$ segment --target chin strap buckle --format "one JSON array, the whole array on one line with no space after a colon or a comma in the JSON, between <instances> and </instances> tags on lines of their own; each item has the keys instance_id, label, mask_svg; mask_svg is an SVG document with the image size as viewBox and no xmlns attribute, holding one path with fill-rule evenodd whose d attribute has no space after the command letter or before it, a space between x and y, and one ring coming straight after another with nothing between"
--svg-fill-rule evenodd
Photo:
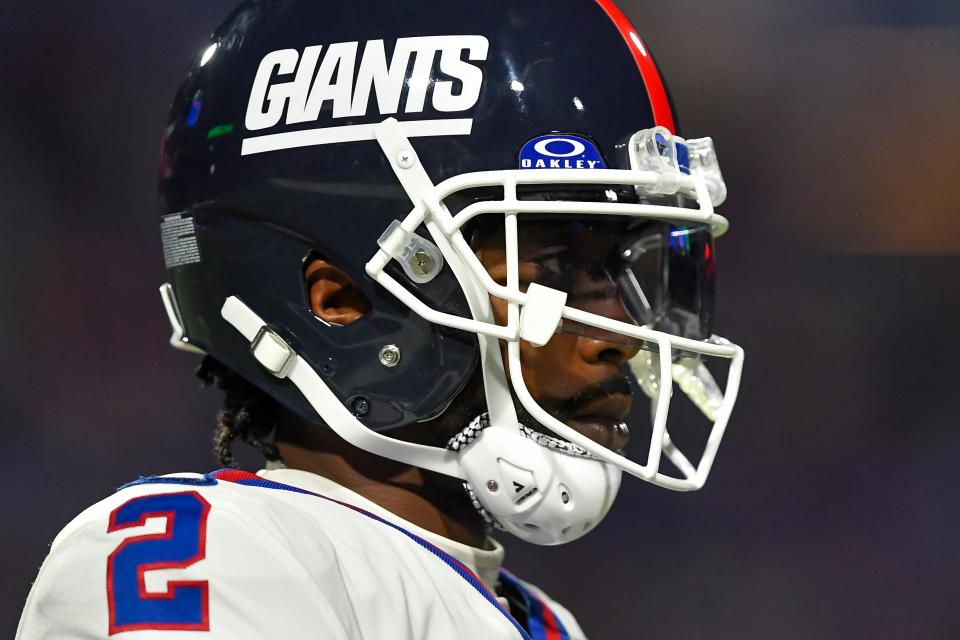
<instances>
[{"instance_id":1,"label":"chin strap buckle","mask_svg":"<svg viewBox=\"0 0 960 640\"><path fill-rule=\"evenodd\" d=\"M286 378L296 359L296 354L286 341L270 329L267 325L262 325L250 346L250 352L260 365L272 375L281 379Z\"/></svg>"},{"instance_id":2,"label":"chin strap buckle","mask_svg":"<svg viewBox=\"0 0 960 640\"><path fill-rule=\"evenodd\" d=\"M273 376L282 379L287 377L297 360L297 354L289 344L275 332L254 312L235 296L230 296L225 302L221 310L222 317L237 329L250 343L250 353L259 364Z\"/></svg>"}]
</instances>

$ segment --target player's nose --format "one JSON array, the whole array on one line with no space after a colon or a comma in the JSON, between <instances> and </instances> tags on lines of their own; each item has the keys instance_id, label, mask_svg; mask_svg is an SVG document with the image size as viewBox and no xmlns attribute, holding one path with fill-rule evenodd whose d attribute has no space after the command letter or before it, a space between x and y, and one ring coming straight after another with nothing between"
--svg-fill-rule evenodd
<instances>
[{"instance_id":1,"label":"player's nose","mask_svg":"<svg viewBox=\"0 0 960 640\"><path fill-rule=\"evenodd\" d=\"M640 347L640 341L625 335L603 330L590 330L583 333L579 338L577 348L581 358L589 364L610 364L618 367L637 355ZM607 318L630 324L635 324L618 298L609 298L601 304L595 306L589 311Z\"/></svg>"}]
</instances>

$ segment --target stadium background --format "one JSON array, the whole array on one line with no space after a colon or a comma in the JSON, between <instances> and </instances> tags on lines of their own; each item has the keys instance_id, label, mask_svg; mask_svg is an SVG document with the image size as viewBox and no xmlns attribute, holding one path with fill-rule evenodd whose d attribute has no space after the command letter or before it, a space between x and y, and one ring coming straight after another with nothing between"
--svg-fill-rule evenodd
<instances>
[{"instance_id":1,"label":"stadium background","mask_svg":"<svg viewBox=\"0 0 960 640\"><path fill-rule=\"evenodd\" d=\"M565 548L534 548L507 540L507 567L542 586L575 611L591 638L944 638L960 636L956 599L960 591L958 470L960 389L955 338L960 308L960 181L956 177L960 132L960 4L943 0L725 0L620 1L654 52L669 81L687 135L715 137L731 194L722 211L732 220L732 232L720 241L720 323L748 352L741 400L706 490L683 496L627 481L615 510L598 532ZM199 391L190 357L167 348L168 327L155 289L164 279L154 203L155 169L166 108L184 69L234 0L143 2L37 0L0 4L0 333L0 431L5 459L0 471L4 497L0 531L5 579L0 584L0 629L12 634L31 582L55 533L77 512L137 475L213 468L208 444L219 394Z\"/></svg>"}]
</instances>

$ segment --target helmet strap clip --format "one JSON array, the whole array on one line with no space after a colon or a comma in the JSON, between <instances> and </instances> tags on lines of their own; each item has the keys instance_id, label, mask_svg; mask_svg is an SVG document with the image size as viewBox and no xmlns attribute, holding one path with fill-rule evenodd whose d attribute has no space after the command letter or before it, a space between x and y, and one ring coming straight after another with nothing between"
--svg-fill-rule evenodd
<instances>
[{"instance_id":1,"label":"helmet strap clip","mask_svg":"<svg viewBox=\"0 0 960 640\"><path fill-rule=\"evenodd\" d=\"M250 352L260 365L272 375L281 379L286 377L295 361L296 355L288 343L267 326L263 325L259 330L250 346Z\"/></svg>"}]
</instances>

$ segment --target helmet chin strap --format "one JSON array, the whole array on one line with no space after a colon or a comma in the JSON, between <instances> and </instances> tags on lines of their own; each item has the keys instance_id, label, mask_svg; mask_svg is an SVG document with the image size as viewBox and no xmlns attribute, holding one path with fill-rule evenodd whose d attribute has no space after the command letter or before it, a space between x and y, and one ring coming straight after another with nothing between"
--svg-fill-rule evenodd
<instances>
[{"instance_id":1,"label":"helmet chin strap","mask_svg":"<svg viewBox=\"0 0 960 640\"><path fill-rule=\"evenodd\" d=\"M330 428L353 445L380 456L465 480L472 500L502 528L527 541L549 545L569 542L587 533L606 515L620 487L621 470L564 441L525 428L518 420L497 337L477 333L487 412L454 438L456 449L444 449L397 440L368 429L342 404L308 362L236 296L229 297L221 308L222 317L249 340L253 357L274 376L291 380ZM398 179L416 208L422 206L435 195L435 187L396 121L390 118L377 127L377 138ZM488 293L472 274L435 221L427 219L426 226L459 283L475 321L496 324ZM516 304L509 305L508 326L518 326L520 312ZM507 232L516 234L516 216L508 216ZM435 200L428 203L431 208L445 208L444 204ZM508 255L508 260L516 269L516 255ZM508 243L508 253L516 250L516 243Z\"/></svg>"},{"instance_id":2,"label":"helmet chin strap","mask_svg":"<svg viewBox=\"0 0 960 640\"><path fill-rule=\"evenodd\" d=\"M513 424L478 417L468 429L455 436L450 450L398 440L370 430L345 407L306 360L239 298L231 295L221 309L222 317L249 341L251 354L261 366L278 378L287 379L298 388L329 427L351 444L376 455L465 480L473 494L471 498L489 518L496 521L502 529L532 543L550 545L572 541L588 532L606 515L619 489L621 470L573 448L565 449L557 445L560 441L531 431L528 435L517 421L509 392L504 393L510 408L500 405L501 414L514 414ZM498 389L506 391L506 382L502 380L487 397L498 397ZM493 355L500 360L497 350Z\"/></svg>"},{"instance_id":3,"label":"helmet chin strap","mask_svg":"<svg viewBox=\"0 0 960 640\"><path fill-rule=\"evenodd\" d=\"M454 477L465 479L455 452L435 447L397 440L376 432L366 427L345 407L317 373L295 350L239 298L232 296L227 298L221 310L221 316L249 341L251 354L262 367L278 378L287 379L296 386L328 426L347 441L361 449L380 456Z\"/></svg>"},{"instance_id":4,"label":"helmet chin strap","mask_svg":"<svg viewBox=\"0 0 960 640\"><path fill-rule=\"evenodd\" d=\"M469 425L448 440L447 448L458 452L462 451L476 440L482 430L490 426L488 414L481 414L472 420ZM469 481L464 481L463 486L473 507L486 523L500 530L506 530L483 506Z\"/></svg>"}]
</instances>

